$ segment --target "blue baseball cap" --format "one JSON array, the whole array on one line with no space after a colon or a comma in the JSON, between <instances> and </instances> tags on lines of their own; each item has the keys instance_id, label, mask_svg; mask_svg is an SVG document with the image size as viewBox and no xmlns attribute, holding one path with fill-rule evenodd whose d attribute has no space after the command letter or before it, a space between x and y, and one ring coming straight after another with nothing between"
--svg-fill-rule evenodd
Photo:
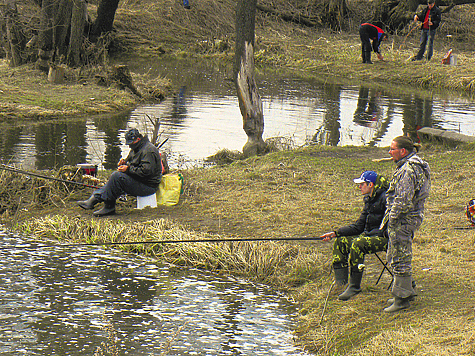
<instances>
[{"instance_id":1,"label":"blue baseball cap","mask_svg":"<svg viewBox=\"0 0 475 356\"><path fill-rule=\"evenodd\" d=\"M353 180L354 182L359 184L364 182L368 183L370 182L374 184L376 181L377 177L377 173L373 171L364 171L360 177Z\"/></svg>"}]
</instances>

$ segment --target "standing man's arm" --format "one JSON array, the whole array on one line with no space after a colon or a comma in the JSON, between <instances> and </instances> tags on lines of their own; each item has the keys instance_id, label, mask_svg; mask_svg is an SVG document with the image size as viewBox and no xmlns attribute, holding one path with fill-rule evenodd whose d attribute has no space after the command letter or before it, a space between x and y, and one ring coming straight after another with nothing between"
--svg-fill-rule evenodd
<instances>
[{"instance_id":1,"label":"standing man's arm","mask_svg":"<svg viewBox=\"0 0 475 356\"><path fill-rule=\"evenodd\" d=\"M388 226L392 226L400 217L403 213L410 211L412 203L413 198L415 193L415 177L409 170L405 170L407 171L402 172L402 176L399 180L395 188L395 198L389 214Z\"/></svg>"}]
</instances>

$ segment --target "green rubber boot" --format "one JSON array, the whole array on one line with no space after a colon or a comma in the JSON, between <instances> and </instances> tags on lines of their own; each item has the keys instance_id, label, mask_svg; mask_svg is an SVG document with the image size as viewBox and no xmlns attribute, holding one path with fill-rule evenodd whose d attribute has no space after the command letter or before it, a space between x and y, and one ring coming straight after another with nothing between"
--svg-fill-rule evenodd
<instances>
[{"instance_id":1,"label":"green rubber boot","mask_svg":"<svg viewBox=\"0 0 475 356\"><path fill-rule=\"evenodd\" d=\"M333 266L335 280L335 284L338 285L343 286L347 284L348 282L348 266L344 266L343 267L341 263L334 263Z\"/></svg>"},{"instance_id":2,"label":"green rubber boot","mask_svg":"<svg viewBox=\"0 0 475 356\"><path fill-rule=\"evenodd\" d=\"M343 300L344 301L348 300L352 297L361 292L361 282L363 274L363 271L361 271L356 267L352 266L351 268L349 285L345 291L341 294L338 297L339 300Z\"/></svg>"}]
</instances>

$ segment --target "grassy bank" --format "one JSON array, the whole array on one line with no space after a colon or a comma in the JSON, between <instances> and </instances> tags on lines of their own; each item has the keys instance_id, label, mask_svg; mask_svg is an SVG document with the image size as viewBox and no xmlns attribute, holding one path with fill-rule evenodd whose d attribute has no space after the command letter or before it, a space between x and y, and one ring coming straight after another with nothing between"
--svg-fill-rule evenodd
<instances>
[{"instance_id":1,"label":"grassy bank","mask_svg":"<svg viewBox=\"0 0 475 356\"><path fill-rule=\"evenodd\" d=\"M239 274L287 292L299 305L301 315L297 331L298 341L305 348L319 355L472 355L475 351L475 290L473 283L475 240L474 230L456 229L468 226L463 207L473 195L470 172L474 170L473 149L448 150L442 147L426 146L420 154L431 164L433 184L430 198L427 203L425 220L414 241L414 269L419 295L410 310L388 316L382 312L390 295L386 288L390 280L386 273L378 286L374 285L381 268L374 256L368 256L361 294L347 302L338 301L334 295L327 296L333 279L329 272L331 261L331 244L318 241L298 242L252 242L200 244L186 243L175 245L131 245L131 250L153 256L179 266L196 266L220 273ZM22 232L60 241L130 241L137 240L218 238L235 237L260 237L277 238L295 236L315 236L353 221L360 215L362 199L352 180L364 170L373 169L389 177L394 169L392 162L375 163L372 159L387 156L387 149L350 147L336 148L314 146L292 151L280 152L236 162L227 166L183 171L185 178L185 192L179 205L139 211L133 209L135 202L119 203L118 215L104 219L91 219L90 213L81 211L74 201L87 196L89 191L65 191L60 199L38 199L30 205L25 200L15 214L10 214L6 221L15 222L12 228ZM8 179L1 184L8 187Z\"/></svg>"},{"instance_id":2,"label":"grassy bank","mask_svg":"<svg viewBox=\"0 0 475 356\"><path fill-rule=\"evenodd\" d=\"M475 32L468 26L475 12L472 5L458 6L448 14L443 14L443 22L437 35L433 61L412 62L408 60L417 50L420 32L414 29L412 24L389 39L382 47L385 62L375 61L374 65L361 65L361 46L357 30L358 24L367 20L367 2L350 1L351 18L343 31L337 33L319 28L306 27L283 21L279 17L258 11L256 25L256 63L258 68L273 68L278 71L291 71L302 77L323 77L338 81L342 80L357 83L389 85L406 85L433 90L454 90L472 95L475 90L475 60L473 56ZM211 61L232 62L235 32L234 27L235 0L205 0L194 3L191 10L185 10L177 0L138 0L120 3L115 19L115 42L109 53L115 62L121 62L121 57L140 56L155 62L169 58L196 57L205 58ZM121 111L136 106L140 99L126 91L98 86L93 79L96 68L78 70L68 69L66 84L50 84L45 74L34 69L32 65L11 69L3 59L0 63L0 119L34 119L38 120L80 116ZM458 60L458 66L441 65L441 60L449 48L453 48ZM157 82L155 78L142 78L135 73L134 82L150 89L150 80ZM289 10L287 2L280 0L274 2L276 7L283 11ZM93 0L88 6L93 15L97 9ZM165 88L169 85L159 79L158 87Z\"/></svg>"},{"instance_id":3,"label":"grassy bank","mask_svg":"<svg viewBox=\"0 0 475 356\"><path fill-rule=\"evenodd\" d=\"M421 155L430 163L433 174L433 188L427 204L425 223L417 233L414 246L414 267L419 296L411 309L394 315L385 315L382 311L390 294L386 289L390 278L385 274L381 283L374 285L381 268L375 256L368 256L362 294L347 302L338 301L334 295L328 296L332 280L330 273L331 245L320 241L296 242L255 242L161 245L139 244L123 248L155 257L178 266L196 266L219 273L238 274L285 291L300 305L300 319L296 334L300 345L319 355L473 355L475 351L475 291L473 285L475 231L456 228L469 225L464 216L464 206L473 196L473 147L451 150L442 147L426 145ZM373 169L389 177L394 169L392 162L376 163L371 160L387 156L387 149L375 148L312 146L238 161L226 166L182 171L185 178L185 192L179 205L137 211L133 200L117 205L118 215L102 219L92 219L90 213L79 209L74 201L87 197L91 190L76 190L41 180L0 171L1 221L10 228L39 238L65 241L126 241L244 237L265 237L272 238L315 236L354 221L361 211L361 197L351 180L367 169ZM256 62L258 66L294 71L302 76L315 76L389 85L404 84L431 89L451 89L472 93L475 74L470 41L450 43L443 35L451 31L448 25L441 29L433 62L407 62L417 46L416 30L406 37L410 30L395 36L382 48L386 61L367 66L360 63L360 45L355 30L363 15L354 8L357 15L350 25L353 31L337 33L296 26L262 13L258 14ZM133 53L154 60L190 56L197 56L231 62L235 0L216 1L206 0L193 2L191 11L184 10L177 1L161 0L156 2L140 1L122 3L116 18L117 46L114 55ZM126 92L79 81L58 85L49 84L45 76L29 66L13 69L0 62L0 118L41 119L119 111L137 104L137 98ZM456 49L459 65L454 67L440 65L440 60L450 45Z\"/></svg>"}]
</instances>

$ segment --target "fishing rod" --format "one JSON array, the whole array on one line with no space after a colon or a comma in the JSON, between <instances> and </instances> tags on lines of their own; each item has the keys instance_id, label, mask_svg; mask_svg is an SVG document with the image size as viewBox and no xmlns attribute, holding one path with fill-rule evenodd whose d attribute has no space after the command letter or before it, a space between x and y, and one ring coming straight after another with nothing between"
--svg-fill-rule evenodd
<instances>
[{"instance_id":1,"label":"fishing rod","mask_svg":"<svg viewBox=\"0 0 475 356\"><path fill-rule=\"evenodd\" d=\"M98 189L99 187L80 182L78 182L51 177L26 171L0 163L0 169L17 173L23 174L40 178L44 179L51 180L63 183L80 185L81 186Z\"/></svg>"},{"instance_id":2,"label":"fishing rod","mask_svg":"<svg viewBox=\"0 0 475 356\"><path fill-rule=\"evenodd\" d=\"M169 137L167 137L162 143L157 146L158 149L162 147L169 139Z\"/></svg>"},{"instance_id":3,"label":"fishing rod","mask_svg":"<svg viewBox=\"0 0 475 356\"><path fill-rule=\"evenodd\" d=\"M414 26L412 28L405 37L402 44L399 47L399 51L404 46L406 41L408 37L412 32L414 30L419 27L420 27L418 23L414 23Z\"/></svg>"},{"instance_id":4,"label":"fishing rod","mask_svg":"<svg viewBox=\"0 0 475 356\"><path fill-rule=\"evenodd\" d=\"M68 184L73 184L81 186L90 188L99 189L100 187L80 182L78 182L52 177L47 176L23 170L1 163L0 164L0 169L1 169L12 172L32 176L39 178L55 181ZM161 147L168 141L169 137L168 136L157 148Z\"/></svg>"},{"instance_id":5,"label":"fishing rod","mask_svg":"<svg viewBox=\"0 0 475 356\"><path fill-rule=\"evenodd\" d=\"M91 246L109 246L124 245L147 244L165 244L188 243L207 243L230 242L241 242L245 241L249 242L266 241L284 241L319 240L324 240L320 237L285 237L283 238L238 238L216 239L196 239L174 240L139 241L129 242L107 242L85 243L62 244L44 245L39 245L35 246L29 245L0 246L0 250L13 249L29 249L52 248L60 247L65 248Z\"/></svg>"}]
</instances>

